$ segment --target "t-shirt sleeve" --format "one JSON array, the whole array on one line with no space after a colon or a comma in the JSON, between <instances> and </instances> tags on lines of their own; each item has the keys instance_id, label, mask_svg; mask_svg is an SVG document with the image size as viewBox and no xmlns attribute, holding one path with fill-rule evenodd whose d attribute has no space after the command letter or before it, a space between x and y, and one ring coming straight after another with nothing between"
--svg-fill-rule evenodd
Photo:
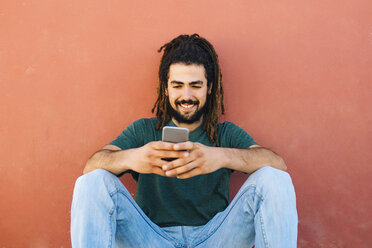
<instances>
[{"instance_id":1,"label":"t-shirt sleeve","mask_svg":"<svg viewBox=\"0 0 372 248\"><path fill-rule=\"evenodd\" d=\"M128 126L118 137L109 143L110 145L114 145L124 150L125 149L137 148L143 145L143 137L142 132L143 120L141 119L136 121L135 121Z\"/></svg>"},{"instance_id":2,"label":"t-shirt sleeve","mask_svg":"<svg viewBox=\"0 0 372 248\"><path fill-rule=\"evenodd\" d=\"M131 124L115 139L108 144L113 145L114 145L122 149L127 149L136 148L144 145L144 135L143 129L145 124L143 119L138 119L140 120L135 121ZM126 173L130 173L135 180L136 182L138 179L138 173L131 170L127 170L117 176L120 177Z\"/></svg>"},{"instance_id":3,"label":"t-shirt sleeve","mask_svg":"<svg viewBox=\"0 0 372 248\"><path fill-rule=\"evenodd\" d=\"M224 136L225 142L223 142L225 147L236 148L247 148L253 145L257 145L256 141L243 129L236 125L230 122L225 122L224 125Z\"/></svg>"},{"instance_id":4,"label":"t-shirt sleeve","mask_svg":"<svg viewBox=\"0 0 372 248\"><path fill-rule=\"evenodd\" d=\"M236 125L230 122L224 122L222 125L221 129L221 134L220 139L222 148L223 147L234 148L243 149L247 148L253 145L257 145L256 141L243 129ZM234 172L234 170L230 169L229 168L230 173Z\"/></svg>"}]
</instances>

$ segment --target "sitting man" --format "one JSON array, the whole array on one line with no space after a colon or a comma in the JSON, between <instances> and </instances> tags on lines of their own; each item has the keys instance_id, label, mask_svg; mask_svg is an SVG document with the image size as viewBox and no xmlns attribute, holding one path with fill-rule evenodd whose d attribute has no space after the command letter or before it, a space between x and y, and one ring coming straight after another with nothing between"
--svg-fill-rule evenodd
<instances>
[{"instance_id":1,"label":"sitting man","mask_svg":"<svg viewBox=\"0 0 372 248\"><path fill-rule=\"evenodd\" d=\"M295 192L289 175L285 172L286 166L282 158L270 150L256 144L252 137L242 129L230 122L218 123L219 114L224 112L222 78L217 55L213 47L206 39L195 34L179 36L160 48L159 52L164 51L159 70L158 96L153 109L156 113L156 118L140 119L128 126L117 138L97 152L87 161L83 175L77 180L74 191L71 214L71 235L73 247L153 247L157 248L182 247L234 248L239 247L296 247L297 239L297 216ZM165 125L189 128L189 141L178 143L162 142L162 129ZM239 171L251 174L229 205L230 174L234 171ZM117 177L127 172L131 173L137 184L137 192L135 201Z\"/></svg>"}]
</instances>

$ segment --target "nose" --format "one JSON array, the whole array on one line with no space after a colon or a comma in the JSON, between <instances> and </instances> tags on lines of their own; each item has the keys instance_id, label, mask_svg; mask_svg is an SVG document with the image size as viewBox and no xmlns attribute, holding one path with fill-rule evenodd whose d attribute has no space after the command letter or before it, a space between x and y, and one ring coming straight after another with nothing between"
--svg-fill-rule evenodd
<instances>
[{"instance_id":1,"label":"nose","mask_svg":"<svg viewBox=\"0 0 372 248\"><path fill-rule=\"evenodd\" d=\"M184 87L183 98L184 100L188 100L192 98L192 91L190 87Z\"/></svg>"}]
</instances>

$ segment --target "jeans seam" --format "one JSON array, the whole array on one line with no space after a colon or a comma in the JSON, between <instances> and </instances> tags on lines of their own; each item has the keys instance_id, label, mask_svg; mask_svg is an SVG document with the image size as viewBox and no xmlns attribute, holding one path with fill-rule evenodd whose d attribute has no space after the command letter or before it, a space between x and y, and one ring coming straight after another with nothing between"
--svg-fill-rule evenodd
<instances>
[{"instance_id":1,"label":"jeans seam","mask_svg":"<svg viewBox=\"0 0 372 248\"><path fill-rule=\"evenodd\" d=\"M127 194L123 191L117 188L115 188L115 190L109 193L111 198L112 198L114 194L119 193L120 193L129 200L130 203L132 204L143 219L155 232L165 239L171 243L172 243L172 245L176 246L177 244L172 238L165 235L154 228L153 224L146 219L144 215L143 217L142 210L137 208L139 208L140 207L133 203L133 198L129 198ZM146 217L148 218L147 215Z\"/></svg>"},{"instance_id":2,"label":"jeans seam","mask_svg":"<svg viewBox=\"0 0 372 248\"><path fill-rule=\"evenodd\" d=\"M112 247L112 238L113 234L112 225L113 227L112 222L112 216L114 212L115 207L116 209L115 203L114 206L110 209L109 214L109 220L110 228L110 232L108 248ZM110 197L112 198L113 197L110 193Z\"/></svg>"},{"instance_id":3,"label":"jeans seam","mask_svg":"<svg viewBox=\"0 0 372 248\"><path fill-rule=\"evenodd\" d=\"M188 244L186 236L184 229L184 228L185 227L181 226L182 235L185 243L185 246L188 247Z\"/></svg>"},{"instance_id":4,"label":"jeans seam","mask_svg":"<svg viewBox=\"0 0 372 248\"><path fill-rule=\"evenodd\" d=\"M266 248L270 248L269 247L266 235L264 224L263 218L261 210L259 210L260 219L261 223L261 227L263 235L263 240Z\"/></svg>"},{"instance_id":5,"label":"jeans seam","mask_svg":"<svg viewBox=\"0 0 372 248\"><path fill-rule=\"evenodd\" d=\"M214 234L224 222L229 214L232 210L233 208L243 195L251 188L256 188L256 185L254 184L253 184L246 186L246 188L244 190L238 197L234 203L230 208L230 209L225 215L221 222L215 228L214 230L201 241L197 243L196 243L194 247L195 247L203 243L204 242ZM255 191L254 193L263 201L264 199L264 197L260 194Z\"/></svg>"}]
</instances>

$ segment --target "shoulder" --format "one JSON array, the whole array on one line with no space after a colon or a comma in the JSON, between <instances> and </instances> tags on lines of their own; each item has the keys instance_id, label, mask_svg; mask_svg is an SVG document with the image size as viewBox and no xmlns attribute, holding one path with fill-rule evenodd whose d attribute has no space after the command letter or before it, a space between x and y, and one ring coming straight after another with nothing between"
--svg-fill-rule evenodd
<instances>
[{"instance_id":1,"label":"shoulder","mask_svg":"<svg viewBox=\"0 0 372 248\"><path fill-rule=\"evenodd\" d=\"M122 149L126 149L138 147L143 145L149 141L155 140L156 134L155 128L156 122L156 118L142 118L132 122L129 126L128 125L117 138L110 143L112 145L116 145Z\"/></svg>"},{"instance_id":2,"label":"shoulder","mask_svg":"<svg viewBox=\"0 0 372 248\"><path fill-rule=\"evenodd\" d=\"M153 117L154 118L141 118L134 121L129 125L135 128L144 127L144 128L155 127L157 122L157 118Z\"/></svg>"},{"instance_id":3,"label":"shoulder","mask_svg":"<svg viewBox=\"0 0 372 248\"><path fill-rule=\"evenodd\" d=\"M218 130L218 134L222 148L223 147L242 148L246 148L252 145L256 144L256 143L253 139L244 129L233 123L228 121L221 123L219 123Z\"/></svg>"},{"instance_id":4,"label":"shoulder","mask_svg":"<svg viewBox=\"0 0 372 248\"><path fill-rule=\"evenodd\" d=\"M133 122L130 126L131 131L137 139L142 141L141 144L145 144L151 141L157 140L159 135L159 131L157 129L156 131L157 118L142 118Z\"/></svg>"},{"instance_id":5,"label":"shoulder","mask_svg":"<svg viewBox=\"0 0 372 248\"><path fill-rule=\"evenodd\" d=\"M221 132L240 130L244 130L242 128L235 124L231 122L227 121L226 121L222 123L218 123L218 131Z\"/></svg>"},{"instance_id":6,"label":"shoulder","mask_svg":"<svg viewBox=\"0 0 372 248\"><path fill-rule=\"evenodd\" d=\"M218 123L220 126L228 126L226 127L231 126L237 126L237 125L229 121L224 121L226 122Z\"/></svg>"},{"instance_id":7,"label":"shoulder","mask_svg":"<svg viewBox=\"0 0 372 248\"><path fill-rule=\"evenodd\" d=\"M157 118L155 117L151 117L153 118L141 118L134 121L133 120L133 124L156 124L157 120Z\"/></svg>"},{"instance_id":8,"label":"shoulder","mask_svg":"<svg viewBox=\"0 0 372 248\"><path fill-rule=\"evenodd\" d=\"M135 136L140 136L148 134L150 132L152 132L152 130L155 130L156 122L156 118L141 118L134 121L126 127L123 131L121 135L124 136L128 135Z\"/></svg>"}]
</instances>

